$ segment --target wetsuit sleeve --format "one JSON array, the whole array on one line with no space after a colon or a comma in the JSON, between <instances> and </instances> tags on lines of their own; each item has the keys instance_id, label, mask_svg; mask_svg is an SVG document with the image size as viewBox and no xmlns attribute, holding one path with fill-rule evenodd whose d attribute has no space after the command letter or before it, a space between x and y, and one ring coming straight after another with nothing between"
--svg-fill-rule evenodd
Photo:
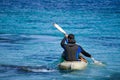
<instances>
[{"instance_id":1,"label":"wetsuit sleeve","mask_svg":"<svg viewBox=\"0 0 120 80\"><path fill-rule=\"evenodd\" d=\"M66 37L64 37L61 42L62 49L63 47L65 50L66 43L65 45Z\"/></svg>"},{"instance_id":2,"label":"wetsuit sleeve","mask_svg":"<svg viewBox=\"0 0 120 80\"><path fill-rule=\"evenodd\" d=\"M84 56L92 58L90 57L93 57L80 46L81 50L81 52Z\"/></svg>"}]
</instances>

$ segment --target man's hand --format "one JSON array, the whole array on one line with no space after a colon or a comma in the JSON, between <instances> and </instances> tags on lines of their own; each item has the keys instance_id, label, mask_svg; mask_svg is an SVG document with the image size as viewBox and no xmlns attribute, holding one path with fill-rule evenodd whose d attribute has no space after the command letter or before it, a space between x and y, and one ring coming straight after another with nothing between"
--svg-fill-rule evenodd
<instances>
[{"instance_id":1,"label":"man's hand","mask_svg":"<svg viewBox=\"0 0 120 80\"><path fill-rule=\"evenodd\" d=\"M68 36L69 35L65 34L65 37L68 38Z\"/></svg>"}]
</instances>

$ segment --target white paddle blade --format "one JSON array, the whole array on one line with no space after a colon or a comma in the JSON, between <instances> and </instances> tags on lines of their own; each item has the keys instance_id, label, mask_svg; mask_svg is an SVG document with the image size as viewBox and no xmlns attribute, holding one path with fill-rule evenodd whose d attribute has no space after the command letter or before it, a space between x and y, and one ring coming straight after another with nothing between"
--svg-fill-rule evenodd
<instances>
[{"instance_id":1,"label":"white paddle blade","mask_svg":"<svg viewBox=\"0 0 120 80\"><path fill-rule=\"evenodd\" d=\"M61 32L66 35L67 33L57 24L55 23L53 24L54 26L55 27Z\"/></svg>"},{"instance_id":2,"label":"white paddle blade","mask_svg":"<svg viewBox=\"0 0 120 80\"><path fill-rule=\"evenodd\" d=\"M94 64L101 66L105 66L102 62L98 61L96 61L95 59Z\"/></svg>"},{"instance_id":3,"label":"white paddle blade","mask_svg":"<svg viewBox=\"0 0 120 80\"><path fill-rule=\"evenodd\" d=\"M93 60L94 64L101 66L103 66L105 65L101 62L96 60L92 57L91 59Z\"/></svg>"}]
</instances>

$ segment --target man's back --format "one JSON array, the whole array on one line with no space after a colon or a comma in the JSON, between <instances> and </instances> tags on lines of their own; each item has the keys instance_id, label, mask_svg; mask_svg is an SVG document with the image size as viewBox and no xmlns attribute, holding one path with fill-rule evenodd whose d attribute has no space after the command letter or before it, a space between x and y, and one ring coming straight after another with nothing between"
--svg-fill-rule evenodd
<instances>
[{"instance_id":1,"label":"man's back","mask_svg":"<svg viewBox=\"0 0 120 80\"><path fill-rule=\"evenodd\" d=\"M69 61L77 61L78 59L78 53L79 55L78 50L78 45L74 44L66 44L65 47L65 53L64 53L66 56L66 60Z\"/></svg>"}]
</instances>

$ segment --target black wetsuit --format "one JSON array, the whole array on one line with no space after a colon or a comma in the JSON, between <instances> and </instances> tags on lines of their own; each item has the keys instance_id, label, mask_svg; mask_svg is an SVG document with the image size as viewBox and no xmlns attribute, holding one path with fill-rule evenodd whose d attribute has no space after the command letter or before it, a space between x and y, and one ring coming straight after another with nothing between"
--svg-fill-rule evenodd
<instances>
[{"instance_id":1,"label":"black wetsuit","mask_svg":"<svg viewBox=\"0 0 120 80\"><path fill-rule=\"evenodd\" d=\"M65 44L65 41L68 39L64 38L63 39L61 42L61 45L64 50L63 54L62 55L63 58L67 61L78 61L79 59L79 57L80 53L81 53L87 57L91 57L91 55L85 51L82 47L74 43L71 43Z\"/></svg>"}]
</instances>

